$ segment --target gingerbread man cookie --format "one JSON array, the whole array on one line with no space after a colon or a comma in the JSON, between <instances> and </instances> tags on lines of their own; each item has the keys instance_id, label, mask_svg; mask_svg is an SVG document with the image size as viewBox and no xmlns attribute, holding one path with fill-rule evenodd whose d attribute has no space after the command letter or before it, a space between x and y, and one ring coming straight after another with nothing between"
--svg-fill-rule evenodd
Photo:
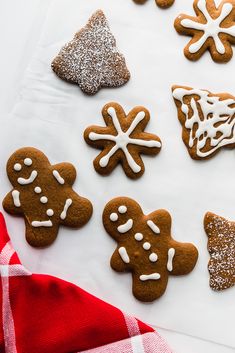
<instances>
[{"instance_id":1,"label":"gingerbread man cookie","mask_svg":"<svg viewBox=\"0 0 235 353\"><path fill-rule=\"evenodd\" d=\"M161 142L158 136L145 132L144 133L145 128L149 121L150 117L148 110L143 107L135 107L126 115L122 107L116 103L108 103L103 107L102 114L107 127L93 126L89 127L85 130L84 135L85 141L91 146L102 149L102 152L98 155L94 161L94 166L97 172L103 175L110 174L119 162L121 163L125 172L128 177L135 179L141 176L145 170L143 162L140 156L141 153L152 155L158 154L161 148Z\"/></svg>"},{"instance_id":2,"label":"gingerbread man cookie","mask_svg":"<svg viewBox=\"0 0 235 353\"><path fill-rule=\"evenodd\" d=\"M156 4L160 7L163 8L167 8L173 5L173 4L175 0L155 0ZM140 4L144 4L147 0L134 0L135 3Z\"/></svg>"},{"instance_id":3,"label":"gingerbread man cookie","mask_svg":"<svg viewBox=\"0 0 235 353\"><path fill-rule=\"evenodd\" d=\"M231 287L235 285L235 222L229 221L222 217L216 215L212 213L208 212L205 216L204 221L204 225L208 238L208 250L211 257L208 265L208 269L210 274L210 285L213 290L220 291Z\"/></svg>"},{"instance_id":4,"label":"gingerbread man cookie","mask_svg":"<svg viewBox=\"0 0 235 353\"><path fill-rule=\"evenodd\" d=\"M197 261L198 253L194 245L187 243L181 243L174 240L171 236L171 216L166 210L158 210L148 215L144 215L140 205L132 199L124 197L120 197L112 200L106 205L103 214L103 223L107 232L118 244L117 248L111 258L111 267L116 271L121 272L132 271L133 285L133 293L136 298L142 301L150 302L160 297L166 290L169 275L185 275L192 271Z\"/></svg>"},{"instance_id":5,"label":"gingerbread man cookie","mask_svg":"<svg viewBox=\"0 0 235 353\"><path fill-rule=\"evenodd\" d=\"M130 78L130 74L127 68L124 57L118 50L116 46L116 41L110 30L108 23L104 14L101 10L97 10L90 19L85 27L75 34L75 37L61 49L59 53L53 61L51 66L54 72L63 80L73 83L78 84L83 92L91 95L97 93L101 87L117 87L126 83Z\"/></svg>"},{"instance_id":6,"label":"gingerbread man cookie","mask_svg":"<svg viewBox=\"0 0 235 353\"><path fill-rule=\"evenodd\" d=\"M7 165L7 174L10 181L13 186L13 190L4 198L3 203L4 210L11 214L24 217L26 228L26 238L29 244L35 247L43 247L51 244L57 236L59 225L74 227L80 227L86 224L90 219L92 212L92 206L89 200L80 196L72 190L72 186L76 177L76 171L73 165L68 163L63 163L51 165L46 156L40 151L31 147L27 147L17 150L9 159Z\"/></svg>"},{"instance_id":7,"label":"gingerbread man cookie","mask_svg":"<svg viewBox=\"0 0 235 353\"><path fill-rule=\"evenodd\" d=\"M231 45L235 43L235 0L222 0L217 8L214 0L194 0L194 9L197 17L182 14L177 17L175 21L175 28L179 34L192 36L191 40L185 48L184 51L185 56L190 60L198 60L203 55L206 50L209 50L212 58L215 62L228 62L232 57L233 53Z\"/></svg>"},{"instance_id":8,"label":"gingerbread man cookie","mask_svg":"<svg viewBox=\"0 0 235 353\"><path fill-rule=\"evenodd\" d=\"M234 129L235 125L235 97L226 93L213 94L205 90L181 86L173 86L172 89L174 99L177 107L179 120L183 128L182 133L182 137L191 157L194 159L208 159L217 153L222 147L233 148L235 147L235 133Z\"/></svg>"}]
</instances>

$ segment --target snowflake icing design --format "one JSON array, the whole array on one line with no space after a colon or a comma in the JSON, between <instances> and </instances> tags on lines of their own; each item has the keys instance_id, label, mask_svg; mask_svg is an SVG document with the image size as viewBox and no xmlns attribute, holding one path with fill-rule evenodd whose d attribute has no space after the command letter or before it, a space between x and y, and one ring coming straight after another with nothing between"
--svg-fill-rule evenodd
<instances>
[{"instance_id":1,"label":"snowflake icing design","mask_svg":"<svg viewBox=\"0 0 235 353\"><path fill-rule=\"evenodd\" d=\"M113 106L109 106L107 110L109 117L111 117L113 126L115 129L117 134L108 134L96 132L97 128L92 129L88 134L87 140L88 144L90 142L103 141L104 149L109 146L109 142L113 142L115 144L110 148L108 147L107 153L100 158L98 163L100 167L104 169L108 166L111 159L117 151L121 150L127 162L129 167L134 174L138 174L142 171L142 167L136 162L134 157L128 149L128 145L135 145L141 147L146 147L150 149L150 154L154 154L158 153L161 147L160 139L156 136L156 140L148 138L148 134L144 132L146 140L141 137L142 132L136 134L136 138L131 136L135 131L139 124L145 119L146 115L145 111L139 111L134 118L130 124L126 131L122 125L121 117L119 120L118 117L117 112ZM151 137L154 135L150 135ZM156 148L158 149L156 152Z\"/></svg>"},{"instance_id":2,"label":"snowflake icing design","mask_svg":"<svg viewBox=\"0 0 235 353\"><path fill-rule=\"evenodd\" d=\"M197 0L195 4L196 9L201 12L204 18L202 21L201 15L193 19L189 16L185 15L180 15L176 20L175 26L178 32L184 34L191 34L190 30L196 30L195 35L198 37L199 30L202 34L195 42L194 38L189 44L186 50L188 50L189 54L197 54L209 38L213 39L213 43L218 54L221 55L228 55L230 60L230 54L225 46L230 47L229 37L225 39L221 39L220 34L226 34L224 35L235 37L235 26L233 21L231 19L231 25L224 27L222 23L231 14L234 9L234 5L230 2L223 1L217 9L215 5L214 0ZM215 17L214 13L218 12L219 10L219 14ZM213 48L211 48L212 56L213 58Z\"/></svg>"}]
</instances>

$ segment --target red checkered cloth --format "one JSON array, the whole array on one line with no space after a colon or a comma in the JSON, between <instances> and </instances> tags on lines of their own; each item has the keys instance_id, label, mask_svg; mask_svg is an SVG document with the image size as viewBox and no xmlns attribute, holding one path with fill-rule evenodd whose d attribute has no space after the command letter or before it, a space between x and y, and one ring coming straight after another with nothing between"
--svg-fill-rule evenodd
<instances>
[{"instance_id":1,"label":"red checkered cloth","mask_svg":"<svg viewBox=\"0 0 235 353\"><path fill-rule=\"evenodd\" d=\"M54 277L45 275L32 274L24 268L11 244L3 217L0 212L0 272L1 276L0 299L1 308L0 323L0 353L110 353L173 353L161 336L150 327L116 308L91 295L75 285Z\"/></svg>"}]
</instances>

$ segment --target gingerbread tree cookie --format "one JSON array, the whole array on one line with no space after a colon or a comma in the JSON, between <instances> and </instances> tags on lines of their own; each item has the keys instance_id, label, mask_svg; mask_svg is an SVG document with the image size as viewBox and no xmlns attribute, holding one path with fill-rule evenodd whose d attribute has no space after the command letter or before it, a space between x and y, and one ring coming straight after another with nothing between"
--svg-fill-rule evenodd
<instances>
[{"instance_id":1,"label":"gingerbread tree cookie","mask_svg":"<svg viewBox=\"0 0 235 353\"><path fill-rule=\"evenodd\" d=\"M104 14L101 10L97 10L89 20L87 25L82 29L76 33L74 39L65 45L53 61L52 66L53 71L62 79L69 82L74 83L79 85L83 92L90 94L95 94L102 87L117 87L126 83L130 78L130 74L126 66L125 60L122 54L120 54L116 46L116 41L110 30L108 23Z\"/></svg>"},{"instance_id":2,"label":"gingerbread tree cookie","mask_svg":"<svg viewBox=\"0 0 235 353\"><path fill-rule=\"evenodd\" d=\"M208 269L210 274L210 285L213 290L220 291L231 287L235 285L235 222L229 221L222 217L216 215L212 213L208 212L205 216L204 223L205 230L207 234L208 238L208 250L211 257L208 265Z\"/></svg>"},{"instance_id":3,"label":"gingerbread tree cookie","mask_svg":"<svg viewBox=\"0 0 235 353\"><path fill-rule=\"evenodd\" d=\"M160 7L163 8L167 8L173 5L173 4L175 0L155 0L156 4ZM134 0L135 3L140 4L144 4L147 0Z\"/></svg>"},{"instance_id":4,"label":"gingerbread tree cookie","mask_svg":"<svg viewBox=\"0 0 235 353\"><path fill-rule=\"evenodd\" d=\"M213 94L208 91L200 89L196 89L182 86L173 86L172 90L174 99L177 107L179 120L183 128L182 133L182 137L191 157L194 159L206 159L211 157L217 153L222 147L233 148L235 147L235 133L234 129L235 125L235 97L226 93Z\"/></svg>"},{"instance_id":5,"label":"gingerbread tree cookie","mask_svg":"<svg viewBox=\"0 0 235 353\"><path fill-rule=\"evenodd\" d=\"M174 240L171 236L171 216L167 211L163 210L155 211L148 215L144 215L142 210L139 204L133 200L125 197L120 197L110 201L105 207L103 214L103 223L107 232L118 244L117 248L111 258L111 266L115 271L122 272L131 272L133 280L133 293L136 298L142 301L149 302L159 298L166 290L169 275L185 275L192 271L197 261L198 253L194 245L187 243L181 243Z\"/></svg>"},{"instance_id":6,"label":"gingerbread tree cookie","mask_svg":"<svg viewBox=\"0 0 235 353\"><path fill-rule=\"evenodd\" d=\"M194 9L197 17L182 14L177 17L175 21L175 28L179 34L192 36L191 40L185 48L184 51L185 56L190 60L198 60L203 55L206 50L210 52L212 59L217 62L226 62L230 60L233 54L231 44L235 44L235 0L222 0L217 8L214 0L194 0Z\"/></svg>"},{"instance_id":7,"label":"gingerbread tree cookie","mask_svg":"<svg viewBox=\"0 0 235 353\"><path fill-rule=\"evenodd\" d=\"M88 127L84 133L84 138L88 144L94 147L102 149L102 152L98 155L94 161L94 166L97 172L103 175L110 174L120 161L127 176L134 179L140 177L144 172L145 168L142 160L140 156L141 153L152 155L156 155L161 150L161 142L158 136L145 132L144 133L145 128L149 121L150 117L148 110L143 107L136 107L132 109L130 113L126 115L122 107L118 104L113 102L105 105L102 112L106 127L94 126Z\"/></svg>"},{"instance_id":8,"label":"gingerbread tree cookie","mask_svg":"<svg viewBox=\"0 0 235 353\"><path fill-rule=\"evenodd\" d=\"M76 171L72 164L66 163L51 165L46 156L40 151L34 148L28 147L17 150L9 159L7 165L7 174L14 189L5 197L3 204L4 210L11 214L24 217L26 228L26 238L29 244L36 247L41 247L49 245L56 239L59 228L59 225L74 227L80 227L86 224L90 219L92 212L92 206L89 200L80 196L72 190L72 186L76 177Z\"/></svg>"}]
</instances>

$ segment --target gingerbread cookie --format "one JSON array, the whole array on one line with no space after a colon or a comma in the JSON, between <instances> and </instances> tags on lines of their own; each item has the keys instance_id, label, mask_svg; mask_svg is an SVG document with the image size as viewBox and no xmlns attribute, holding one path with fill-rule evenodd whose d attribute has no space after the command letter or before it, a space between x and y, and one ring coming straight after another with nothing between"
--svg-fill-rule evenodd
<instances>
[{"instance_id":1,"label":"gingerbread cookie","mask_svg":"<svg viewBox=\"0 0 235 353\"><path fill-rule=\"evenodd\" d=\"M156 4L160 7L163 8L167 8L173 5L173 4L175 0L155 0ZM147 0L134 0L135 3L140 4L144 4Z\"/></svg>"},{"instance_id":2,"label":"gingerbread cookie","mask_svg":"<svg viewBox=\"0 0 235 353\"><path fill-rule=\"evenodd\" d=\"M73 165L68 163L63 163L51 165L46 156L40 151L31 147L28 147L17 150L9 159L7 165L7 174L10 181L13 186L13 190L6 196L3 202L4 210L11 214L24 217L26 228L26 238L29 244L36 247L41 247L49 245L54 241L57 236L59 225L74 227L80 227L86 224L90 219L92 212L92 206L89 200L80 196L72 190L72 186L76 177L76 171Z\"/></svg>"},{"instance_id":3,"label":"gingerbread cookie","mask_svg":"<svg viewBox=\"0 0 235 353\"><path fill-rule=\"evenodd\" d=\"M140 156L141 153L152 155L158 154L161 148L161 142L158 136L143 131L151 118L148 110L143 107L134 107L127 116L123 109L119 104L111 102L105 105L102 111L103 118L107 126L106 127L94 126L88 127L84 133L84 137L87 143L94 147L102 149L102 152L98 155L94 161L94 166L97 172L103 175L110 174L119 162L121 163L125 172L128 177L135 179L141 176L145 170L143 162Z\"/></svg>"},{"instance_id":4,"label":"gingerbread cookie","mask_svg":"<svg viewBox=\"0 0 235 353\"><path fill-rule=\"evenodd\" d=\"M182 137L191 157L194 159L208 159L217 153L222 147L233 148L235 147L235 133L234 129L235 125L235 97L226 93L213 94L206 90L189 88L190 87L178 86L173 86L172 90L174 99L177 107L179 120L183 128L182 133Z\"/></svg>"},{"instance_id":5,"label":"gingerbread cookie","mask_svg":"<svg viewBox=\"0 0 235 353\"><path fill-rule=\"evenodd\" d=\"M231 287L235 285L235 222L229 221L222 217L216 215L212 213L208 212L205 216L204 223L205 230L207 234L208 238L208 250L211 257L208 265L208 269L210 274L210 285L213 290L220 291Z\"/></svg>"},{"instance_id":6,"label":"gingerbread cookie","mask_svg":"<svg viewBox=\"0 0 235 353\"><path fill-rule=\"evenodd\" d=\"M53 61L51 65L54 72L62 79L69 82L74 83L79 85L83 92L91 95L97 93L101 87L117 87L126 83L130 78L130 74L126 66L125 60L123 55L118 52L116 45L116 41L110 30L108 23L104 14L101 10L97 10L90 19L85 27L75 34L74 39L65 45Z\"/></svg>"},{"instance_id":7,"label":"gingerbread cookie","mask_svg":"<svg viewBox=\"0 0 235 353\"><path fill-rule=\"evenodd\" d=\"M184 51L185 56L190 60L198 60L203 55L206 50L209 50L212 58L215 62L226 62L230 60L233 54L231 44L235 44L235 0L222 0L217 8L214 0L194 0L194 8L196 15L196 17L183 14L179 15L175 21L175 28L179 34L192 36L191 40L185 48Z\"/></svg>"},{"instance_id":8,"label":"gingerbread cookie","mask_svg":"<svg viewBox=\"0 0 235 353\"><path fill-rule=\"evenodd\" d=\"M149 302L159 298L166 290L169 275L185 275L192 271L197 261L198 253L194 245L187 243L180 243L171 238L171 216L166 210L158 210L148 215L144 215L140 205L132 199L124 197L120 197L112 200L106 205L103 214L103 223L107 232L118 244L117 248L111 258L111 267L116 271L121 272L132 271L133 285L133 293L136 298L142 301Z\"/></svg>"}]
</instances>

